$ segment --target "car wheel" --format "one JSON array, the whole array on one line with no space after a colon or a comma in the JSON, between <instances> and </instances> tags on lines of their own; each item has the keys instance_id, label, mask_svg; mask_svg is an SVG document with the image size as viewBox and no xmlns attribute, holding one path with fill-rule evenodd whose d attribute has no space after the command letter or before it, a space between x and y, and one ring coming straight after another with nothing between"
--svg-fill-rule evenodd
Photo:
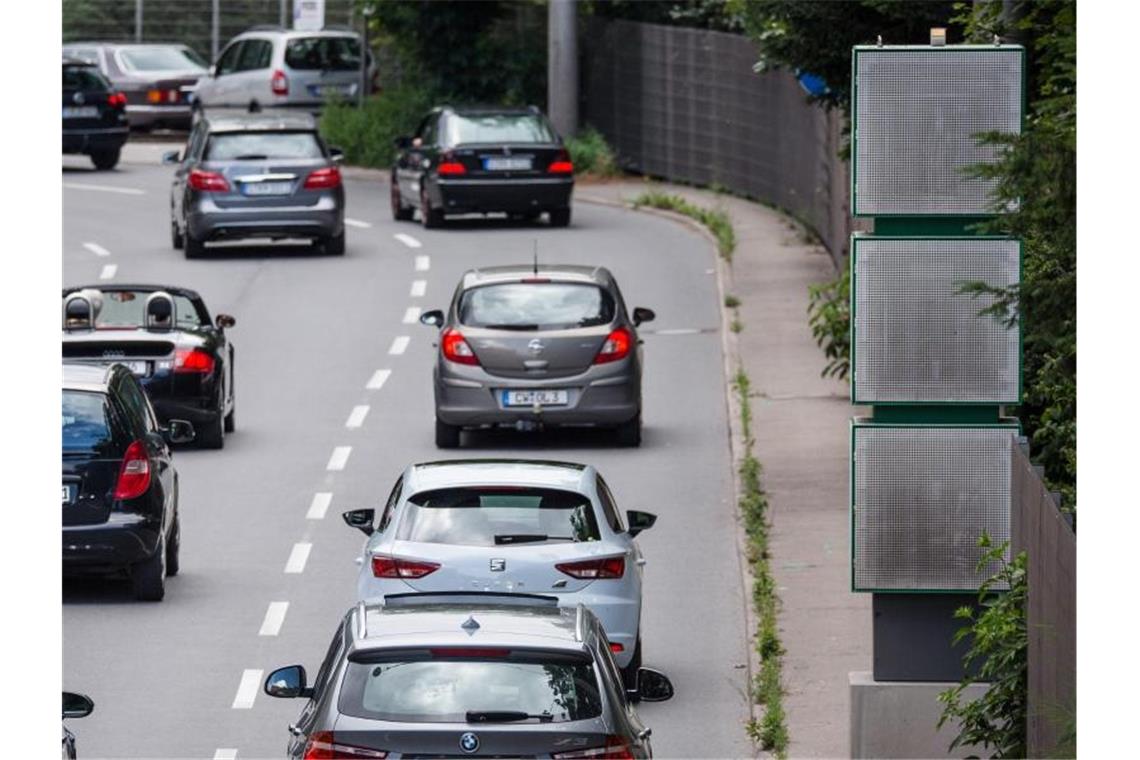
<instances>
[{"instance_id":1,"label":"car wheel","mask_svg":"<svg viewBox=\"0 0 1140 760\"><path fill-rule=\"evenodd\" d=\"M185 240L183 235L179 229L177 223L172 217L170 225L171 225L171 241L172 247L176 250L181 250L184 248Z\"/></svg>"},{"instance_id":2,"label":"car wheel","mask_svg":"<svg viewBox=\"0 0 1140 760\"><path fill-rule=\"evenodd\" d=\"M554 209L549 212L550 218L550 223L552 227L565 227L569 225L571 218L571 207L564 207L566 208Z\"/></svg>"},{"instance_id":3,"label":"car wheel","mask_svg":"<svg viewBox=\"0 0 1140 760\"><path fill-rule=\"evenodd\" d=\"M326 238L322 242L323 250L326 255L343 255L345 252L345 246L346 234L343 229L338 235Z\"/></svg>"},{"instance_id":4,"label":"car wheel","mask_svg":"<svg viewBox=\"0 0 1140 760\"><path fill-rule=\"evenodd\" d=\"M220 408L210 422L200 429L196 426L196 435L195 440L199 445L200 448L212 449L222 449L224 446L224 413Z\"/></svg>"},{"instance_id":5,"label":"car wheel","mask_svg":"<svg viewBox=\"0 0 1140 760\"><path fill-rule=\"evenodd\" d=\"M205 253L205 247L203 242L194 237L188 228L184 237L184 254L186 259L198 259L203 257Z\"/></svg>"},{"instance_id":6,"label":"car wheel","mask_svg":"<svg viewBox=\"0 0 1140 760\"><path fill-rule=\"evenodd\" d=\"M414 211L413 207L404 204L399 191L397 180L394 176L391 181L390 198L390 203L392 216L395 221L408 221L412 220Z\"/></svg>"},{"instance_id":7,"label":"car wheel","mask_svg":"<svg viewBox=\"0 0 1140 760\"><path fill-rule=\"evenodd\" d=\"M154 555L143 561L132 565L130 575L133 594L136 599L142 601L162 601L165 591L166 561L166 541L160 541Z\"/></svg>"},{"instance_id":8,"label":"car wheel","mask_svg":"<svg viewBox=\"0 0 1140 760\"><path fill-rule=\"evenodd\" d=\"M114 168L120 160L120 148L107 150L95 151L90 156L96 169L101 170L109 170Z\"/></svg>"},{"instance_id":9,"label":"car wheel","mask_svg":"<svg viewBox=\"0 0 1140 760\"><path fill-rule=\"evenodd\" d=\"M430 203L426 188L421 185L420 207L421 221L424 228L429 229L439 228L443 222L443 215L442 210L433 208Z\"/></svg>"},{"instance_id":10,"label":"car wheel","mask_svg":"<svg viewBox=\"0 0 1140 760\"><path fill-rule=\"evenodd\" d=\"M639 412L634 418L618 426L615 430L615 435L618 445L629 447L638 447L641 442L641 418Z\"/></svg>"},{"instance_id":11,"label":"car wheel","mask_svg":"<svg viewBox=\"0 0 1140 760\"><path fill-rule=\"evenodd\" d=\"M640 636L638 636L633 657L630 662L626 667L621 669L623 683L630 700L634 702L639 702L640 698L636 694L638 686L637 683L637 675L642 663L642 648Z\"/></svg>"},{"instance_id":12,"label":"car wheel","mask_svg":"<svg viewBox=\"0 0 1140 760\"><path fill-rule=\"evenodd\" d=\"M169 536L166 543L166 562L165 575L168 577L176 576L179 571L180 529L180 521L176 513Z\"/></svg>"},{"instance_id":13,"label":"car wheel","mask_svg":"<svg viewBox=\"0 0 1140 760\"><path fill-rule=\"evenodd\" d=\"M458 448L460 445L460 437L461 427L445 423L436 418L435 425L435 441L437 448L447 449Z\"/></svg>"}]
</instances>

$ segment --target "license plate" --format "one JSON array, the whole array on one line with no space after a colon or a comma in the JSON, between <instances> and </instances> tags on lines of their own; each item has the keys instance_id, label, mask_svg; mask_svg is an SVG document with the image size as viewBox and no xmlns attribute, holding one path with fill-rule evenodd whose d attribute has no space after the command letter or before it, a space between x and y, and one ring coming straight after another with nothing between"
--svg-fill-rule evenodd
<instances>
[{"instance_id":1,"label":"license plate","mask_svg":"<svg viewBox=\"0 0 1140 760\"><path fill-rule=\"evenodd\" d=\"M291 193L292 189L292 182L288 181L280 182L260 182L243 184L242 187L243 194L251 196L260 196L283 195Z\"/></svg>"},{"instance_id":2,"label":"license plate","mask_svg":"<svg viewBox=\"0 0 1140 760\"><path fill-rule=\"evenodd\" d=\"M568 401L568 391L564 390L502 390L501 395L503 406L531 406L535 404L544 405L566 405Z\"/></svg>"},{"instance_id":3,"label":"license plate","mask_svg":"<svg viewBox=\"0 0 1140 760\"><path fill-rule=\"evenodd\" d=\"M119 363L125 365L135 376L146 376L148 373L148 363L145 361L120 361Z\"/></svg>"},{"instance_id":4,"label":"license plate","mask_svg":"<svg viewBox=\"0 0 1140 760\"><path fill-rule=\"evenodd\" d=\"M81 118L93 118L98 116L98 107L94 106L64 106L62 109L62 118L66 119Z\"/></svg>"},{"instance_id":5,"label":"license plate","mask_svg":"<svg viewBox=\"0 0 1140 760\"><path fill-rule=\"evenodd\" d=\"M73 484L62 484L62 504L70 504L74 502L77 490L77 486Z\"/></svg>"},{"instance_id":6,"label":"license plate","mask_svg":"<svg viewBox=\"0 0 1140 760\"><path fill-rule=\"evenodd\" d=\"M492 157L484 158L484 169L490 171L509 171L530 170L532 167L532 157L506 157L500 158Z\"/></svg>"}]
</instances>

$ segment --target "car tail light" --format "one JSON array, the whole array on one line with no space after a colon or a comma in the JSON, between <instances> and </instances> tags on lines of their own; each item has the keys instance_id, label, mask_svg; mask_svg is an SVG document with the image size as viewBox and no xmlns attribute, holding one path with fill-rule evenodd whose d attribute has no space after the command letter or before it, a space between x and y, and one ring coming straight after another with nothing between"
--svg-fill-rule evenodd
<instances>
[{"instance_id":1,"label":"car tail light","mask_svg":"<svg viewBox=\"0 0 1140 760\"><path fill-rule=\"evenodd\" d=\"M606 736L605 746L593 748L552 754L552 758L559 760L633 760L634 756L628 741L623 737L615 735Z\"/></svg>"},{"instance_id":2,"label":"car tail light","mask_svg":"<svg viewBox=\"0 0 1140 760\"><path fill-rule=\"evenodd\" d=\"M548 166L547 171L552 174L573 174L573 164L567 151L563 149L558 153L554 159Z\"/></svg>"},{"instance_id":3,"label":"car tail light","mask_svg":"<svg viewBox=\"0 0 1140 760\"><path fill-rule=\"evenodd\" d=\"M379 750L347 744L337 739L335 733L331 731L318 731L311 734L306 743L302 760L338 760L361 759L380 759L388 757L388 751Z\"/></svg>"},{"instance_id":4,"label":"car tail light","mask_svg":"<svg viewBox=\"0 0 1140 760\"><path fill-rule=\"evenodd\" d=\"M385 578L417 579L426 576L440 568L440 564L431 562L413 560L385 555L373 555L371 559L371 566L374 577Z\"/></svg>"},{"instance_id":5,"label":"car tail light","mask_svg":"<svg viewBox=\"0 0 1140 760\"><path fill-rule=\"evenodd\" d=\"M340 171L337 167L326 167L314 171L309 174L304 183L304 189L312 190L317 189L332 189L340 186L342 179Z\"/></svg>"},{"instance_id":6,"label":"car tail light","mask_svg":"<svg viewBox=\"0 0 1140 760\"><path fill-rule=\"evenodd\" d=\"M178 349L175 354L174 373L189 373L208 374L213 372L215 360L210 353L200 349Z\"/></svg>"},{"instance_id":7,"label":"car tail light","mask_svg":"<svg viewBox=\"0 0 1140 760\"><path fill-rule=\"evenodd\" d=\"M108 94L107 103L111 108L122 109L127 103L127 99L124 93L118 92Z\"/></svg>"},{"instance_id":8,"label":"car tail light","mask_svg":"<svg viewBox=\"0 0 1140 760\"><path fill-rule=\"evenodd\" d=\"M460 162L453 160L447 160L440 163L437 168L437 173L442 176L456 176L466 174L466 167Z\"/></svg>"},{"instance_id":9,"label":"car tail light","mask_svg":"<svg viewBox=\"0 0 1140 760\"><path fill-rule=\"evenodd\" d=\"M460 332L453 328L446 328L441 337L441 347L444 357L449 360L457 363L471 365L479 365L478 359Z\"/></svg>"},{"instance_id":10,"label":"car tail light","mask_svg":"<svg viewBox=\"0 0 1140 760\"><path fill-rule=\"evenodd\" d=\"M127 500L136 498L146 492L150 483L150 463L144 446L141 440L136 440L129 445L123 458L113 496L117 500Z\"/></svg>"},{"instance_id":11,"label":"car tail light","mask_svg":"<svg viewBox=\"0 0 1140 760\"><path fill-rule=\"evenodd\" d=\"M164 102L169 103L177 103L180 99L180 92L176 89L163 90L157 89L152 89L147 91L147 99L149 103L155 104L159 104Z\"/></svg>"},{"instance_id":12,"label":"car tail light","mask_svg":"<svg viewBox=\"0 0 1140 760\"><path fill-rule=\"evenodd\" d=\"M561 572L577 579L599 579L620 578L624 575L625 561L624 556L618 556L567 563L556 564L555 568Z\"/></svg>"},{"instance_id":13,"label":"car tail light","mask_svg":"<svg viewBox=\"0 0 1140 760\"><path fill-rule=\"evenodd\" d=\"M188 184L192 189L204 192L229 192L230 188L229 184L225 177L219 173L193 169L188 176Z\"/></svg>"},{"instance_id":14,"label":"car tail light","mask_svg":"<svg viewBox=\"0 0 1140 760\"><path fill-rule=\"evenodd\" d=\"M619 643L610 643L609 646L611 652L617 654L615 653L620 653L624 651L624 646Z\"/></svg>"},{"instance_id":15,"label":"car tail light","mask_svg":"<svg viewBox=\"0 0 1140 760\"><path fill-rule=\"evenodd\" d=\"M288 79L286 75L282 70L278 69L273 72L271 78L271 87L273 94L283 96L288 94L289 90L288 83Z\"/></svg>"},{"instance_id":16,"label":"car tail light","mask_svg":"<svg viewBox=\"0 0 1140 760\"><path fill-rule=\"evenodd\" d=\"M629 355L633 342L633 336L626 327L618 327L609 334L594 360L593 364L601 364L620 360Z\"/></svg>"}]
</instances>

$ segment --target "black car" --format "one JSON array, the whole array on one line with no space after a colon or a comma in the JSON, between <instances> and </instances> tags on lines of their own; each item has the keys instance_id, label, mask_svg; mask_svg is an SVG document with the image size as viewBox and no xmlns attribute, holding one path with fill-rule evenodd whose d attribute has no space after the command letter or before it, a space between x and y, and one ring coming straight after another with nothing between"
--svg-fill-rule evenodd
<instances>
[{"instance_id":1,"label":"black car","mask_svg":"<svg viewBox=\"0 0 1140 760\"><path fill-rule=\"evenodd\" d=\"M62 718L84 718L94 710L94 703L90 698L84 695L70 692L62 692ZM70 760L77 758L75 737L64 725L62 731L62 757Z\"/></svg>"},{"instance_id":2,"label":"black car","mask_svg":"<svg viewBox=\"0 0 1140 760\"><path fill-rule=\"evenodd\" d=\"M234 317L219 313L213 321L199 293L189 289L155 285L105 285L64 288L64 321L62 352L65 361L104 364L116 362L126 365L138 378L154 406L160 422L176 418L192 421L197 431L196 442L204 448L223 448L224 435L235 428L234 349L224 330L235 325Z\"/></svg>"},{"instance_id":3,"label":"black car","mask_svg":"<svg viewBox=\"0 0 1140 760\"><path fill-rule=\"evenodd\" d=\"M93 64L82 60L64 59L62 63L62 153L90 155L96 169L111 170L118 163L122 146L128 138L129 126L125 112L126 98L122 93L115 91L107 80Z\"/></svg>"},{"instance_id":4,"label":"black car","mask_svg":"<svg viewBox=\"0 0 1140 760\"><path fill-rule=\"evenodd\" d=\"M182 420L172 420L161 428L141 386L129 369L118 363L108 367L63 364L62 411L62 556L64 575L94 572L127 572L136 599L159 602L165 594L165 577L177 574L179 565L180 531L178 504L178 478L168 445L193 439L193 426Z\"/></svg>"},{"instance_id":5,"label":"black car","mask_svg":"<svg viewBox=\"0 0 1140 760\"><path fill-rule=\"evenodd\" d=\"M447 214L502 212L517 218L536 220L543 212L549 213L551 226L563 227L570 223L574 167L560 137L538 108L459 108L444 106L432 110L420 124L414 136L395 139L399 151L391 177L391 208L394 220L410 220L418 207L424 227L439 227Z\"/></svg>"}]
</instances>

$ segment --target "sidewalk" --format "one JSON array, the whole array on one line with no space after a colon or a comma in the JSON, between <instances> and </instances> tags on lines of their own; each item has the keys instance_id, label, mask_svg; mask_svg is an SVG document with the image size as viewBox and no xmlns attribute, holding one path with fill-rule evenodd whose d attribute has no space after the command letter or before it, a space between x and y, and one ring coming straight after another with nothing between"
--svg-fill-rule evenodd
<instances>
[{"instance_id":1,"label":"sidewalk","mask_svg":"<svg viewBox=\"0 0 1140 760\"><path fill-rule=\"evenodd\" d=\"M790 757L844 757L849 755L848 671L871 669L871 630L870 597L849 592L849 418L858 411L849 404L846 383L819 377L825 361L807 326L808 285L834 278L832 259L821 246L806 243L799 226L771 208L730 196L657 182L655 190L681 195L695 204L724 209L732 219L738 241L723 289L741 300L740 317L745 327L732 341L739 355L730 359L733 366L742 359L753 388L755 454L763 466L762 481L770 501L772 567L781 601L780 636L786 650L783 671ZM616 203L633 201L647 186L638 180L578 185L576 200Z\"/></svg>"}]
</instances>

